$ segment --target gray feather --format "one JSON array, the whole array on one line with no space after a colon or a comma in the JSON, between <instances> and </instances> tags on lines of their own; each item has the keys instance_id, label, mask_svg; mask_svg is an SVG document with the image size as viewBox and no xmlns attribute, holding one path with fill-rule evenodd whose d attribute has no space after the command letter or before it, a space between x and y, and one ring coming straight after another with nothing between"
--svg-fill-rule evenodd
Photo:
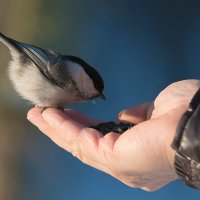
<instances>
[{"instance_id":1,"label":"gray feather","mask_svg":"<svg viewBox=\"0 0 200 200\"><path fill-rule=\"evenodd\" d=\"M24 64L23 62L29 61L29 60L35 64L38 69L42 74L45 78L53 84L59 87L64 88L67 83L66 78L64 75L65 74L65 65L64 60L63 60L61 55L57 53L50 50L45 50L41 48L31 45L23 43L17 41L7 37L1 33L0 34L0 41L4 43L11 51L13 51L18 54L22 58L20 59L23 65Z\"/></svg>"},{"instance_id":2,"label":"gray feather","mask_svg":"<svg viewBox=\"0 0 200 200\"><path fill-rule=\"evenodd\" d=\"M65 56L53 51L44 49L14 40L0 33L0 42L4 43L10 50L13 58L8 68L9 76L16 90L24 99L28 100L41 107L62 107L65 105L70 103L83 101L95 98L102 95L103 85L103 81L98 72L81 59L74 56Z\"/></svg>"}]
</instances>

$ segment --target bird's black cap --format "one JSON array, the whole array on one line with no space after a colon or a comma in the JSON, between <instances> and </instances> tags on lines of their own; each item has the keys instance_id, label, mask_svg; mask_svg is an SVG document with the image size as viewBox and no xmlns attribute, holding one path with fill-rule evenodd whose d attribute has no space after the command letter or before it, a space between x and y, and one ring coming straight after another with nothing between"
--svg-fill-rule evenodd
<instances>
[{"instance_id":1,"label":"bird's black cap","mask_svg":"<svg viewBox=\"0 0 200 200\"><path fill-rule=\"evenodd\" d=\"M104 82L100 74L92 67L82 59L78 57L74 56L65 56L65 58L75 63L76 63L80 64L91 79L93 80L94 86L95 87L98 92L99 90L100 96L101 98L105 99L105 96L103 95L104 83Z\"/></svg>"}]
</instances>

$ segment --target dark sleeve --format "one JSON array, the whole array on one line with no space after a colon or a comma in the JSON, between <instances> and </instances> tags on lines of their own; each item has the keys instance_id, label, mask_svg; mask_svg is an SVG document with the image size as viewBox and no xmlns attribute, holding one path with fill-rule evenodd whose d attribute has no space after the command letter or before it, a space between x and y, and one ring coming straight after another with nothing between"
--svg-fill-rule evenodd
<instances>
[{"instance_id":1,"label":"dark sleeve","mask_svg":"<svg viewBox=\"0 0 200 200\"><path fill-rule=\"evenodd\" d=\"M187 110L183 115L180 120L176 131L176 135L172 143L172 147L176 152L174 164L176 172L179 178L187 185L191 187L196 189L200 189L200 89L199 89L194 96L191 101Z\"/></svg>"}]
</instances>

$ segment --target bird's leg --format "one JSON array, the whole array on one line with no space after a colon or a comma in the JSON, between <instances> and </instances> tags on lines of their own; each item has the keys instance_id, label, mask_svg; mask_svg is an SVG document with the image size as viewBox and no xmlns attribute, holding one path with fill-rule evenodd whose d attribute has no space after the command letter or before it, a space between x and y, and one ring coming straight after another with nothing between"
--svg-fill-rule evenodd
<instances>
[{"instance_id":1,"label":"bird's leg","mask_svg":"<svg viewBox=\"0 0 200 200\"><path fill-rule=\"evenodd\" d=\"M47 106L43 107L39 106L35 106L38 107L40 109L41 115L46 109L53 108L58 109L59 110L63 112L64 112L64 107L59 107Z\"/></svg>"}]
</instances>

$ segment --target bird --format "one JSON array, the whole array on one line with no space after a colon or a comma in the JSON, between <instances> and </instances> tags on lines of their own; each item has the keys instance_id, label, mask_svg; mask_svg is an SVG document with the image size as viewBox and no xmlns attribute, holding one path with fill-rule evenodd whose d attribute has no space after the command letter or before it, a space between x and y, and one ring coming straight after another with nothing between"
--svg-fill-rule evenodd
<instances>
[{"instance_id":1,"label":"bird","mask_svg":"<svg viewBox=\"0 0 200 200\"><path fill-rule=\"evenodd\" d=\"M99 72L79 57L70 55L64 55L58 52L49 49L45 49L32 45L17 41L7 36L0 32L0 41L9 48L12 58L8 66L8 75L15 89L20 96L26 100L41 108L41 112L48 108L56 108L63 109L65 105L73 103L89 101L99 97L105 100L106 98L103 93L104 87L104 82Z\"/></svg>"}]
</instances>

